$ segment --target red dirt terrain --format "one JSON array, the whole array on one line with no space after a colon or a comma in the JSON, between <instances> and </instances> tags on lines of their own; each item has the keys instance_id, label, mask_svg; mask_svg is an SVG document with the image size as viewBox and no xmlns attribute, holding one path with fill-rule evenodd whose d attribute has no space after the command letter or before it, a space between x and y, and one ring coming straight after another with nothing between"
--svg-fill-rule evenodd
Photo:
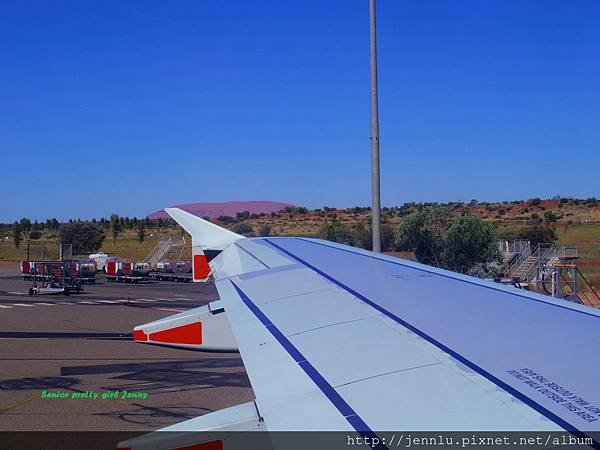
<instances>
[{"instance_id":1,"label":"red dirt terrain","mask_svg":"<svg viewBox=\"0 0 600 450\"><path fill-rule=\"evenodd\" d=\"M268 213L280 211L287 206L295 206L287 203L268 201L230 201L228 202L200 202L187 204L173 205L173 206L191 213L200 217L205 217L216 218L220 216L230 216L235 217L238 212L248 211L252 214ZM148 217L149 219L168 218L169 216L162 210L151 213Z\"/></svg>"}]
</instances>

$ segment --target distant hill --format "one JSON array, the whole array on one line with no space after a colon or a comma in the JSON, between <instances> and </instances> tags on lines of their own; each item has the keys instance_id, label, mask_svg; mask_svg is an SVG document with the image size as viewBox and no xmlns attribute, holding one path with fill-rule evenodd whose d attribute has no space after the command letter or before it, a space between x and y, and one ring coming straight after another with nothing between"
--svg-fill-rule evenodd
<instances>
[{"instance_id":1,"label":"distant hill","mask_svg":"<svg viewBox=\"0 0 600 450\"><path fill-rule=\"evenodd\" d=\"M201 202L186 204L172 205L200 217L205 217L216 218L220 216L230 216L235 217L238 212L248 211L252 214L268 213L280 211L287 206L295 206L287 203L268 201L231 201L227 202ZM169 217L164 210L159 210L148 215L149 219L167 218Z\"/></svg>"}]
</instances>

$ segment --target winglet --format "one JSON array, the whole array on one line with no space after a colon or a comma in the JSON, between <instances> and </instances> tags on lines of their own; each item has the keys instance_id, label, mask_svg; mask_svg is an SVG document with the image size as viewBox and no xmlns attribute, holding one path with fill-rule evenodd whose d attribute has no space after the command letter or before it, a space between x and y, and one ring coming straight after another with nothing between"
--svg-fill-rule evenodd
<instances>
[{"instance_id":1,"label":"winglet","mask_svg":"<svg viewBox=\"0 0 600 450\"><path fill-rule=\"evenodd\" d=\"M207 281L210 274L210 268L209 263L217 254L231 243L244 237L221 227L178 208L166 208L165 211L170 216L187 232L191 235L192 239L193 275L193 281Z\"/></svg>"},{"instance_id":2,"label":"winglet","mask_svg":"<svg viewBox=\"0 0 600 450\"><path fill-rule=\"evenodd\" d=\"M192 236L193 246L200 246L204 248L213 248L225 243L229 243L244 237L178 208L166 208L165 211L187 232Z\"/></svg>"}]
</instances>

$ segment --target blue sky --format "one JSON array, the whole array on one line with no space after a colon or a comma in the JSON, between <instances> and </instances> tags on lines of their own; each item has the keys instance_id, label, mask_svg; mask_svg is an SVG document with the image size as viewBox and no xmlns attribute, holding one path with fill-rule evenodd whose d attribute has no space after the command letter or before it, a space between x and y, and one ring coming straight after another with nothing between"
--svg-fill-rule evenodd
<instances>
[{"instance_id":1,"label":"blue sky","mask_svg":"<svg viewBox=\"0 0 600 450\"><path fill-rule=\"evenodd\" d=\"M177 202L274 199L311 207L369 205L370 199L368 0L241 1L102 1L3 2L0 8L0 152L2 160L0 222L24 217L95 218L113 213L138 217ZM416 1L378 0L382 185L383 205L394 205L409 201L497 200L555 196L600 197L600 4L596 1Z\"/></svg>"}]
</instances>

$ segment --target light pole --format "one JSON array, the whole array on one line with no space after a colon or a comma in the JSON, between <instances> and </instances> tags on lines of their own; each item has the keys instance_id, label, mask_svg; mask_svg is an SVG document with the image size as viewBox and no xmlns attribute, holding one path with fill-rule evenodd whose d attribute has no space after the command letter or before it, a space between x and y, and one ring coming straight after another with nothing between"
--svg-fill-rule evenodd
<instances>
[{"instance_id":1,"label":"light pole","mask_svg":"<svg viewBox=\"0 0 600 450\"><path fill-rule=\"evenodd\" d=\"M378 97L377 62L376 29L376 4L375 0L370 0L370 68L371 100L371 145L372 199L372 215L373 251L377 252L381 252L381 227L380 182L379 141Z\"/></svg>"}]
</instances>

